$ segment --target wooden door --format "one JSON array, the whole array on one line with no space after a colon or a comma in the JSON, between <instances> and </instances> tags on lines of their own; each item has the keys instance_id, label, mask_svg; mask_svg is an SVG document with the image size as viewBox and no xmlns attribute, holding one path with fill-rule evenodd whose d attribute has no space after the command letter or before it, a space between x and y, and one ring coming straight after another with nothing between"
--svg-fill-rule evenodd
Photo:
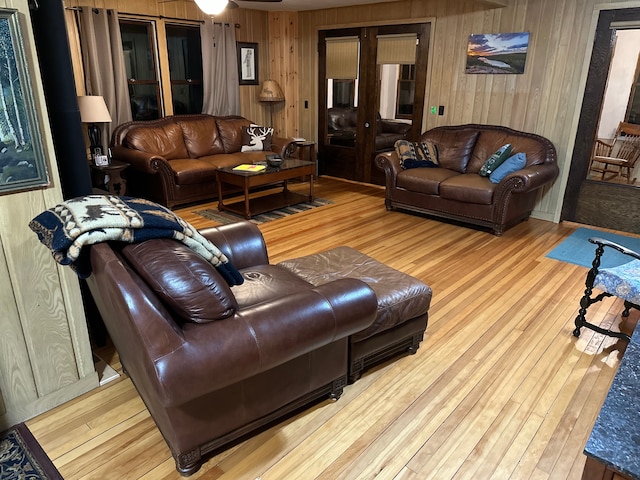
<instances>
[{"instance_id":1,"label":"wooden door","mask_svg":"<svg viewBox=\"0 0 640 480\"><path fill-rule=\"evenodd\" d=\"M319 32L319 144L318 149L320 174L328 175L371 183L384 184L384 174L375 167L373 160L377 153L393 149L396 137L384 131L384 126L394 122L402 124L393 128L406 131L404 137L416 140L421 131L428 59L430 24L410 24L329 30ZM380 63L379 46L381 39L396 36L413 38L415 52L411 65L412 78L404 81L411 84L411 99L409 103L409 115L401 115L397 108L400 96L396 93L401 81L397 78L401 68L396 68L396 78L385 83L382 74L385 67ZM343 70L335 65L336 57L342 55L347 63L354 58L354 50L357 56L357 68L350 67ZM394 108L383 113L381 99L388 97L392 87ZM343 71L344 78L336 78L336 70ZM344 41L344 48L335 47Z\"/></svg>"}]
</instances>

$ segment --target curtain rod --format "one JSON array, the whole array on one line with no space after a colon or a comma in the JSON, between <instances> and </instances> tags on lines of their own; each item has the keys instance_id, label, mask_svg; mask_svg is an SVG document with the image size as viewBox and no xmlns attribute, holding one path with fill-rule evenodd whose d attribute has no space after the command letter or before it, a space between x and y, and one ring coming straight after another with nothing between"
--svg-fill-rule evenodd
<instances>
[{"instance_id":1,"label":"curtain rod","mask_svg":"<svg viewBox=\"0 0 640 480\"><path fill-rule=\"evenodd\" d=\"M150 15L133 13L123 12L117 12L121 15L131 16L143 18L154 18L166 20L172 20L184 22L190 22L205 23L205 20L193 20L181 18L164 16L160 15ZM78 11L82 11L82 7L69 7L65 6L65 9L70 10ZM227 22L213 22L214 24L227 26L231 26L231 24ZM240 28L242 26L236 22L233 26L236 28Z\"/></svg>"}]
</instances>

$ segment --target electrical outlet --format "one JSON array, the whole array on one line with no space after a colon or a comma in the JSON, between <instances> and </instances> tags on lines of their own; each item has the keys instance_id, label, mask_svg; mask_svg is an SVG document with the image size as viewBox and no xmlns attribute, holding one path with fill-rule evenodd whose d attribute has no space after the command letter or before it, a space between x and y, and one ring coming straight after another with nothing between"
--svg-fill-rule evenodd
<instances>
[{"instance_id":1,"label":"electrical outlet","mask_svg":"<svg viewBox=\"0 0 640 480\"><path fill-rule=\"evenodd\" d=\"M431 114L437 114L437 107L435 106L431 106Z\"/></svg>"},{"instance_id":2,"label":"electrical outlet","mask_svg":"<svg viewBox=\"0 0 640 480\"><path fill-rule=\"evenodd\" d=\"M310 101L306 100L304 102L304 108L307 109L309 108L309 102Z\"/></svg>"},{"instance_id":3,"label":"electrical outlet","mask_svg":"<svg viewBox=\"0 0 640 480\"><path fill-rule=\"evenodd\" d=\"M440 116L444 115L444 111L445 107L442 105L440 105L438 109L438 115L440 115Z\"/></svg>"}]
</instances>

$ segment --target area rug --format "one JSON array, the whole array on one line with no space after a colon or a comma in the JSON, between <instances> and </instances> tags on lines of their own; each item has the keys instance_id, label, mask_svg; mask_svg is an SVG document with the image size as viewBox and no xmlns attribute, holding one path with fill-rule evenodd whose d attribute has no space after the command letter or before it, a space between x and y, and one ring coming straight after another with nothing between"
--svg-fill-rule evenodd
<instances>
[{"instance_id":1,"label":"area rug","mask_svg":"<svg viewBox=\"0 0 640 480\"><path fill-rule=\"evenodd\" d=\"M0 434L0 480L62 480L63 478L24 423L20 423L1 433Z\"/></svg>"},{"instance_id":2,"label":"area rug","mask_svg":"<svg viewBox=\"0 0 640 480\"><path fill-rule=\"evenodd\" d=\"M280 209L253 216L250 221L256 224L261 224L270 221L287 217L291 215L327 205L334 203L325 199L318 198L311 202L304 202ZM245 220L243 216L227 211L221 212L216 209L207 209L193 212L199 215L222 224L227 224Z\"/></svg>"},{"instance_id":3,"label":"area rug","mask_svg":"<svg viewBox=\"0 0 640 480\"><path fill-rule=\"evenodd\" d=\"M631 237L588 228L579 228L546 255L549 258L586 267L591 268L595 255L596 245L589 242L588 239L594 237L602 238L613 242L640 253L640 238ZM623 264L635 259L610 248L605 248L605 252L601 258L601 268L607 268Z\"/></svg>"}]
</instances>

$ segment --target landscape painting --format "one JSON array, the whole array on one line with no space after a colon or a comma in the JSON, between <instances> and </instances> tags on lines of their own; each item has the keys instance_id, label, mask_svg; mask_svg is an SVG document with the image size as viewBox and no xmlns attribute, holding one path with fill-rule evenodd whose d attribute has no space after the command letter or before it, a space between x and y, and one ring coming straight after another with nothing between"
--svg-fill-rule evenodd
<instances>
[{"instance_id":1,"label":"landscape painting","mask_svg":"<svg viewBox=\"0 0 640 480\"><path fill-rule=\"evenodd\" d=\"M467 54L466 73L473 74L524 74L529 37L529 32L517 32L515 33L491 34L473 34L469 36Z\"/></svg>"},{"instance_id":2,"label":"landscape painting","mask_svg":"<svg viewBox=\"0 0 640 480\"><path fill-rule=\"evenodd\" d=\"M34 106L26 62L23 49L24 44L20 30L17 11L10 9L0 9L0 194L11 193L27 189L47 186L49 182Z\"/></svg>"}]
</instances>

